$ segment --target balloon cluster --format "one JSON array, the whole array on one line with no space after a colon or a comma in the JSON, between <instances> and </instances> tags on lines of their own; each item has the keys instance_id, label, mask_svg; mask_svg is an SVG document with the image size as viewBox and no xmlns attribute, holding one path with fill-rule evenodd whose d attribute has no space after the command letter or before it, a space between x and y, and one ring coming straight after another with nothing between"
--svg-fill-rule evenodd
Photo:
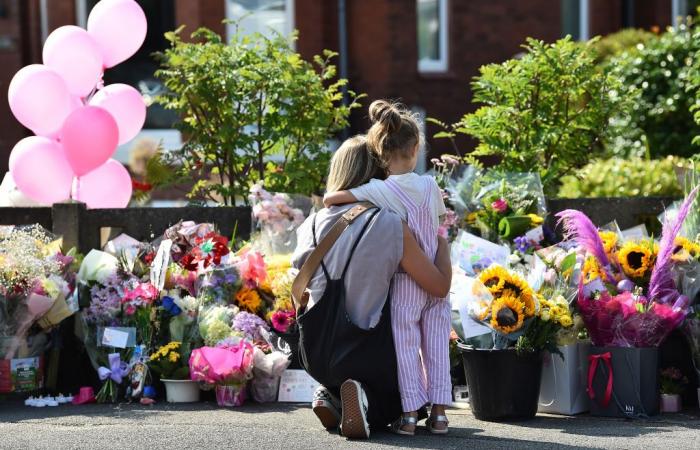
<instances>
[{"instance_id":1,"label":"balloon cluster","mask_svg":"<svg viewBox=\"0 0 700 450\"><path fill-rule=\"evenodd\" d=\"M146 106L142 97L136 89L124 84L101 85L104 70L123 62L137 52L145 40L147 29L147 20L144 12L135 0L101 0L90 13L86 30L76 26L62 26L50 34L43 48L43 63L26 66L14 76L9 88L8 97L11 110L19 122L36 134L22 140L13 148L9 161L10 173L17 187L28 197L40 203L51 204L72 198L85 203L91 208L120 208L128 205L132 192L131 178L125 167L111 158L118 146L133 139L143 127L146 116Z\"/></svg>"}]
</instances>

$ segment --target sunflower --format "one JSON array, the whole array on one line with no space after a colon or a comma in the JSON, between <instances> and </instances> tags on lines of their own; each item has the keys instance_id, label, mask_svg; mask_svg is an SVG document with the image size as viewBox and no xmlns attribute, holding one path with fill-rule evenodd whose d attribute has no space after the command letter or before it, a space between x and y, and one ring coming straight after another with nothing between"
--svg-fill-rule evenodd
<instances>
[{"instance_id":1,"label":"sunflower","mask_svg":"<svg viewBox=\"0 0 700 450\"><path fill-rule=\"evenodd\" d=\"M512 296L524 303L525 307L525 313L526 317L532 317L536 311L535 294L532 289L524 278L517 274L509 273L503 285L501 296L506 296L509 291Z\"/></svg>"},{"instance_id":2,"label":"sunflower","mask_svg":"<svg viewBox=\"0 0 700 450\"><path fill-rule=\"evenodd\" d=\"M254 313L259 310L262 303L262 299L257 291L253 289L249 289L243 288L236 294L235 299L237 304L240 308L250 312Z\"/></svg>"},{"instance_id":3,"label":"sunflower","mask_svg":"<svg viewBox=\"0 0 700 450\"><path fill-rule=\"evenodd\" d=\"M646 277L650 273L656 257L655 250L655 246L651 246L646 243L627 242L621 248L618 255L618 259L625 274L630 277L638 279Z\"/></svg>"},{"instance_id":4,"label":"sunflower","mask_svg":"<svg viewBox=\"0 0 700 450\"><path fill-rule=\"evenodd\" d=\"M672 259L676 262L682 263L687 262L691 259L697 259L700 255L700 244L693 242L688 239L680 236L675 239L674 243L674 247Z\"/></svg>"},{"instance_id":5,"label":"sunflower","mask_svg":"<svg viewBox=\"0 0 700 450\"><path fill-rule=\"evenodd\" d=\"M599 235L603 243L604 250L606 254L610 257L613 253L616 247L618 240L618 236L616 232L610 231L600 231Z\"/></svg>"},{"instance_id":6,"label":"sunflower","mask_svg":"<svg viewBox=\"0 0 700 450\"><path fill-rule=\"evenodd\" d=\"M525 317L525 304L511 295L507 295L499 298L494 301L492 308L492 312L490 324L493 329L503 334L509 334L518 330L522 327Z\"/></svg>"},{"instance_id":7,"label":"sunflower","mask_svg":"<svg viewBox=\"0 0 700 450\"><path fill-rule=\"evenodd\" d=\"M492 294L496 295L502 290L506 280L511 277L506 269L498 265L492 265L479 274L479 279L489 290Z\"/></svg>"}]
</instances>

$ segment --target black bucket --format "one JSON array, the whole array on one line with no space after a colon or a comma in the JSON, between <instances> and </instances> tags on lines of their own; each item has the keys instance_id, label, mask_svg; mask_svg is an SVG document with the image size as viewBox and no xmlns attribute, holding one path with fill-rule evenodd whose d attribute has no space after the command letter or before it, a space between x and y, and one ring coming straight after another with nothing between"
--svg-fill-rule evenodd
<instances>
[{"instance_id":1,"label":"black bucket","mask_svg":"<svg viewBox=\"0 0 700 450\"><path fill-rule=\"evenodd\" d=\"M514 421L534 418L537 412L540 389L543 358L541 352L518 354L515 349L497 350L475 349L459 343L458 347L463 357L472 413L477 419L487 421Z\"/></svg>"}]
</instances>

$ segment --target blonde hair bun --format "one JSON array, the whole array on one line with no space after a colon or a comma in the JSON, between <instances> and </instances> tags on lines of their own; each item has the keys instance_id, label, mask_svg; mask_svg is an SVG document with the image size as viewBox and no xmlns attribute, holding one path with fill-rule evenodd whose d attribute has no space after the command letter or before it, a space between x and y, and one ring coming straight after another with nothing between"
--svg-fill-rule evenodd
<instances>
[{"instance_id":1,"label":"blonde hair bun","mask_svg":"<svg viewBox=\"0 0 700 450\"><path fill-rule=\"evenodd\" d=\"M401 110L397 104L391 103L385 100L375 100L369 107L369 118L372 124L378 124L389 133L397 131L401 126L403 116Z\"/></svg>"}]
</instances>

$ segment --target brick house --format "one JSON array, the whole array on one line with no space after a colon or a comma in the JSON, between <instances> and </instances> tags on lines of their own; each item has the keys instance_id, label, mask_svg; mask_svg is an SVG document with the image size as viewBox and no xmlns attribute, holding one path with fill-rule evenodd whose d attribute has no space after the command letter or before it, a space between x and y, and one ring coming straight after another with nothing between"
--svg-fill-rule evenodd
<instances>
[{"instance_id":1,"label":"brick house","mask_svg":"<svg viewBox=\"0 0 700 450\"><path fill-rule=\"evenodd\" d=\"M456 120L470 108L469 82L483 64L505 60L516 54L527 35L551 42L566 34L582 39L631 26L645 28L670 26L673 16L684 14L689 6L685 0L297 0L139 0L149 19L149 34L143 49L134 57L106 74L106 82L124 82L147 89L158 85L152 76L155 65L149 55L165 47L162 33L184 23L190 31L204 25L224 35L227 31L222 19L244 17L244 29L265 30L272 27L284 33L300 30L296 49L308 59L326 48L342 51L338 63L342 75L349 78L351 90L367 93L370 98L396 98L423 114L450 122ZM97 0L0 0L0 174L5 172L9 153L15 143L29 133L13 119L7 104L7 87L14 73L24 65L40 62L43 39L55 28L69 24L85 25L88 13ZM153 107L149 111L145 134L153 133L172 145L178 145L179 135L168 129L173 118ZM352 121L352 132L361 132L366 126L366 109L356 113ZM444 148L445 142L428 142L435 153ZM118 158L124 160L127 150L119 149ZM428 137L435 130L425 130Z\"/></svg>"}]
</instances>

